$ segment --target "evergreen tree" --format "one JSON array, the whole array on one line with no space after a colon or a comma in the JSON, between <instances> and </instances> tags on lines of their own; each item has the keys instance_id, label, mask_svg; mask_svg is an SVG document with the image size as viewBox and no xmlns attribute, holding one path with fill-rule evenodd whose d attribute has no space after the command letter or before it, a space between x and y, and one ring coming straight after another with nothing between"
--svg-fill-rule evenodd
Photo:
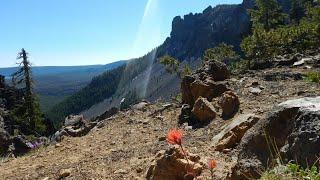
<instances>
[{"instance_id":1,"label":"evergreen tree","mask_svg":"<svg viewBox=\"0 0 320 180\"><path fill-rule=\"evenodd\" d=\"M305 14L304 9L302 5L301 1L297 0L293 0L291 6L290 13L289 15L291 23L299 23L299 22Z\"/></svg>"},{"instance_id":2,"label":"evergreen tree","mask_svg":"<svg viewBox=\"0 0 320 180\"><path fill-rule=\"evenodd\" d=\"M204 54L204 60L207 61L213 60L215 61L219 61L229 65L233 61L234 61L240 58L240 56L233 50L233 46L232 45L228 45L224 43L221 43L216 47L206 50Z\"/></svg>"},{"instance_id":3,"label":"evergreen tree","mask_svg":"<svg viewBox=\"0 0 320 180\"><path fill-rule=\"evenodd\" d=\"M21 58L21 62L19 63L19 67L18 71L13 74L12 75L12 81L14 85L18 87L23 89L24 95L24 102L16 107L14 111L14 115L18 122L28 126L31 131L34 132L42 133L45 129L43 116L40 110L40 107L36 96L33 92L33 83L31 73L31 65L29 61L28 60L27 52L23 49L22 50L18 55L17 59L20 60Z\"/></svg>"},{"instance_id":4,"label":"evergreen tree","mask_svg":"<svg viewBox=\"0 0 320 180\"><path fill-rule=\"evenodd\" d=\"M279 25L283 25L285 21L286 15L282 12L280 7L276 0L256 0L256 5L257 9L252 9L249 11L253 25L254 29L258 26L260 26L267 31L277 28Z\"/></svg>"},{"instance_id":5,"label":"evergreen tree","mask_svg":"<svg viewBox=\"0 0 320 180\"><path fill-rule=\"evenodd\" d=\"M180 64L180 62L174 58L168 55L166 55L160 58L160 63L164 65L165 66L167 71L170 73L178 73L179 68Z\"/></svg>"}]
</instances>

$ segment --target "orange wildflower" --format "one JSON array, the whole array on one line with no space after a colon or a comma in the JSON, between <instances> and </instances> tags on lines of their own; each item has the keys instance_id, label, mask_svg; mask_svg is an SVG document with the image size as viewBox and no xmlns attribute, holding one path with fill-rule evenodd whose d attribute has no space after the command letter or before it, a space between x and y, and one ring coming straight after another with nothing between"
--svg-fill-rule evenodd
<instances>
[{"instance_id":1,"label":"orange wildflower","mask_svg":"<svg viewBox=\"0 0 320 180\"><path fill-rule=\"evenodd\" d=\"M174 144L181 145L182 141L183 133L181 130L175 129L171 129L173 130L170 130L167 136L167 141L169 144L173 144L174 146Z\"/></svg>"},{"instance_id":2,"label":"orange wildflower","mask_svg":"<svg viewBox=\"0 0 320 180\"><path fill-rule=\"evenodd\" d=\"M211 160L209 160L208 164L208 168L211 170L215 169L217 165L217 161L213 159Z\"/></svg>"}]
</instances>

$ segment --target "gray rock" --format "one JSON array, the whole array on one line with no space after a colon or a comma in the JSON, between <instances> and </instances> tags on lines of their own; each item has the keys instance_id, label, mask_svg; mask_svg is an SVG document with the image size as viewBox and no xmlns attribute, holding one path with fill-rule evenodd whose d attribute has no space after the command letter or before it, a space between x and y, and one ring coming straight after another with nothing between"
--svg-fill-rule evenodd
<instances>
[{"instance_id":1,"label":"gray rock","mask_svg":"<svg viewBox=\"0 0 320 180\"><path fill-rule=\"evenodd\" d=\"M145 108L150 104L147 102L143 101L137 104L133 105L132 109L136 110L140 110L141 111L145 110Z\"/></svg>"},{"instance_id":2,"label":"gray rock","mask_svg":"<svg viewBox=\"0 0 320 180\"><path fill-rule=\"evenodd\" d=\"M250 87L249 90L249 92L255 95L259 95L262 91L260 88L254 87Z\"/></svg>"},{"instance_id":3,"label":"gray rock","mask_svg":"<svg viewBox=\"0 0 320 180\"><path fill-rule=\"evenodd\" d=\"M64 125L67 126L74 126L79 124L83 124L81 123L85 120L84 119L83 115L70 115L66 117L65 120L65 121Z\"/></svg>"},{"instance_id":4,"label":"gray rock","mask_svg":"<svg viewBox=\"0 0 320 180\"><path fill-rule=\"evenodd\" d=\"M302 59L294 63L293 66L300 66L306 64L304 63L309 63L313 61L313 59L311 58L302 58Z\"/></svg>"},{"instance_id":5,"label":"gray rock","mask_svg":"<svg viewBox=\"0 0 320 180\"><path fill-rule=\"evenodd\" d=\"M286 101L276 106L273 111L269 113L267 117L261 120L247 132L243 138L239 147L239 159L238 163L233 170L232 177L234 179L240 179L246 177L258 178L260 175L261 169L265 169L272 160L280 154L282 159L286 162L295 161L304 168L314 163L319 155L320 139L320 97L316 97L314 98L304 98Z\"/></svg>"}]
</instances>

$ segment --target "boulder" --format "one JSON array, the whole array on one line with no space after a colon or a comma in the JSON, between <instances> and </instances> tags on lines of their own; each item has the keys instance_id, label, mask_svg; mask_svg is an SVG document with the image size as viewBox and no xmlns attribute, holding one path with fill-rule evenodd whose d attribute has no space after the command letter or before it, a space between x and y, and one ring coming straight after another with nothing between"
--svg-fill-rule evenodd
<instances>
[{"instance_id":1,"label":"boulder","mask_svg":"<svg viewBox=\"0 0 320 180\"><path fill-rule=\"evenodd\" d=\"M141 111L145 111L147 106L149 105L149 103L145 101L141 101L143 102L140 102L132 106L132 109Z\"/></svg>"},{"instance_id":2,"label":"boulder","mask_svg":"<svg viewBox=\"0 0 320 180\"><path fill-rule=\"evenodd\" d=\"M247 131L249 129L255 124L257 123L260 118L260 117L256 116L253 114L245 114L247 115L242 115L236 118L223 128L223 129L220 133L213 137L212 142L212 143L216 150L221 151L225 149L230 149L236 147L240 142L242 138Z\"/></svg>"},{"instance_id":3,"label":"boulder","mask_svg":"<svg viewBox=\"0 0 320 180\"><path fill-rule=\"evenodd\" d=\"M215 82L211 80L209 78L203 81L199 80L201 79L196 79L192 77L186 76L183 80L181 85L182 99L183 103L188 104L192 107L197 99L201 96L207 98L210 102L213 98L218 97L224 93L225 91L229 90L228 85L228 83L224 81L219 82Z\"/></svg>"},{"instance_id":4,"label":"boulder","mask_svg":"<svg viewBox=\"0 0 320 180\"><path fill-rule=\"evenodd\" d=\"M63 129L58 131L49 139L53 142L61 142L65 135L66 136L69 134Z\"/></svg>"},{"instance_id":5,"label":"boulder","mask_svg":"<svg viewBox=\"0 0 320 180\"><path fill-rule=\"evenodd\" d=\"M210 61L206 61L203 68L204 72L209 75L209 76L213 78L214 81L222 81L226 79L230 78L231 73L226 64L222 63L223 62L208 60Z\"/></svg>"},{"instance_id":6,"label":"boulder","mask_svg":"<svg viewBox=\"0 0 320 180\"><path fill-rule=\"evenodd\" d=\"M70 115L65 118L65 122L64 125L67 126L74 126L83 124L84 120L85 122L83 115Z\"/></svg>"},{"instance_id":7,"label":"boulder","mask_svg":"<svg viewBox=\"0 0 320 180\"><path fill-rule=\"evenodd\" d=\"M231 117L239 110L240 102L238 97L234 92L230 91L225 91L227 92L223 93L222 97L220 98L218 103L222 110L222 116L225 118L229 118Z\"/></svg>"},{"instance_id":8,"label":"boulder","mask_svg":"<svg viewBox=\"0 0 320 180\"><path fill-rule=\"evenodd\" d=\"M64 128L64 130L69 136L76 137L80 137L85 135L89 133L91 129L95 127L97 124L97 122L89 122L91 123L87 123L79 127L75 126L68 126Z\"/></svg>"},{"instance_id":9,"label":"boulder","mask_svg":"<svg viewBox=\"0 0 320 180\"><path fill-rule=\"evenodd\" d=\"M313 98L305 98L290 100L282 103L276 106L273 111L269 113L267 117L262 119L245 134L239 146L239 157L237 165L233 168L232 179L245 179L246 177L259 178L261 170L267 168L268 165L272 164L272 160L280 155L284 162L294 161L303 167L306 167L315 163L320 154L319 152L320 142L320 97L315 97Z\"/></svg>"},{"instance_id":10,"label":"boulder","mask_svg":"<svg viewBox=\"0 0 320 180\"><path fill-rule=\"evenodd\" d=\"M206 98L200 97L199 97L195 103L193 109L192 108L192 113L195 119L196 118L198 121L203 122L208 122L214 119L215 119L216 115L216 111L214 107Z\"/></svg>"},{"instance_id":11,"label":"boulder","mask_svg":"<svg viewBox=\"0 0 320 180\"><path fill-rule=\"evenodd\" d=\"M255 95L259 95L262 91L259 87L250 87L249 90L249 92Z\"/></svg>"},{"instance_id":12,"label":"boulder","mask_svg":"<svg viewBox=\"0 0 320 180\"><path fill-rule=\"evenodd\" d=\"M157 153L148 170L147 169L146 178L148 180L162 180L164 179L169 180L184 179L188 179L192 180L194 178L189 176L187 175L191 173L197 176L199 176L204 168L203 167L200 163L200 156L191 154L192 153L187 153L187 154L189 161L188 161L184 158L183 154L180 149L181 148L175 147L173 147L167 150L162 150Z\"/></svg>"}]
</instances>

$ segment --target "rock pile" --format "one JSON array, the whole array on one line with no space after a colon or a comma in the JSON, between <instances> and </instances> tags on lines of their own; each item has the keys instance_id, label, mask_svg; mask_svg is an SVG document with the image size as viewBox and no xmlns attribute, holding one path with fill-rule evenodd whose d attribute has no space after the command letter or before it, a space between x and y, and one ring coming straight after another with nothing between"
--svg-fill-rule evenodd
<instances>
[{"instance_id":1,"label":"rock pile","mask_svg":"<svg viewBox=\"0 0 320 180\"><path fill-rule=\"evenodd\" d=\"M222 116L226 117L230 117L238 111L240 103L238 98L236 94L231 91L228 86L226 79L230 78L230 72L225 64L217 61L210 60L205 62L204 66L197 70L196 72L189 76L185 76L182 81L181 87L182 97L182 102L185 104L180 117L183 118L191 114L191 119L197 119L200 123L207 122L214 119L217 114L217 110L214 106L213 102L215 98L221 97L217 105L221 107L222 111ZM187 111L188 104L192 110L191 113ZM180 119L181 122L186 121L186 119Z\"/></svg>"},{"instance_id":2,"label":"rock pile","mask_svg":"<svg viewBox=\"0 0 320 180\"><path fill-rule=\"evenodd\" d=\"M89 133L91 129L95 127L96 126L98 122L92 122L88 120L84 119L83 115L70 115L66 117L65 120L64 126L51 137L51 141L55 142L59 142L63 139L63 135L64 136L78 137L83 136Z\"/></svg>"}]
</instances>

